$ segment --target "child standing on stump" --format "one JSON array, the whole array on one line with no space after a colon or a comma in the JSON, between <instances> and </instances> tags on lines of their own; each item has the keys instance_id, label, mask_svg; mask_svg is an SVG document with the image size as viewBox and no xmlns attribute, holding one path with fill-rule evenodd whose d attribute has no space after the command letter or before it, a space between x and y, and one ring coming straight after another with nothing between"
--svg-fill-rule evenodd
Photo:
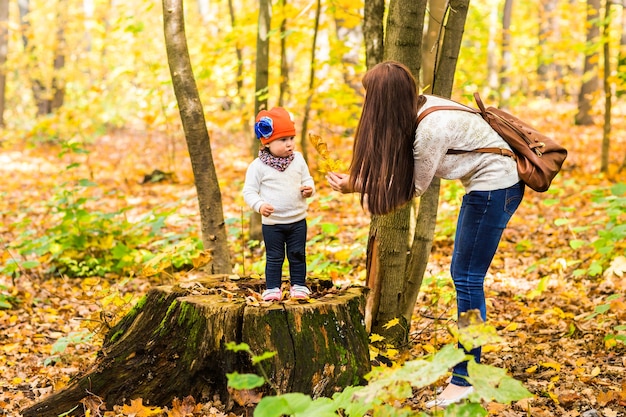
<instances>
[{"instance_id":1,"label":"child standing on stump","mask_svg":"<svg viewBox=\"0 0 626 417\"><path fill-rule=\"evenodd\" d=\"M306 284L306 248L307 226L306 219L308 204L306 199L314 194L315 189L314 182L307 165L301 153L294 150L295 125L289 113L283 107L276 107L268 111L262 109L256 117L255 132L262 145L258 157L248 166L243 189L243 198L253 211L262 214L262 231L266 252L266 289L262 294L263 301L280 301L282 297L281 285L282 281L282 268L286 254L288 260L291 286L290 295L291 299L308 299L311 293Z\"/></svg>"}]
</instances>

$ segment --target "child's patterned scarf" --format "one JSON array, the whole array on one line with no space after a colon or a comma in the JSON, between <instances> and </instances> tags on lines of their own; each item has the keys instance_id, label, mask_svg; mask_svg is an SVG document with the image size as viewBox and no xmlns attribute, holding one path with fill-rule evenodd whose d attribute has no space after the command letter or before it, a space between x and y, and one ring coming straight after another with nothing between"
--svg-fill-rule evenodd
<instances>
[{"instance_id":1,"label":"child's patterned scarf","mask_svg":"<svg viewBox=\"0 0 626 417\"><path fill-rule=\"evenodd\" d=\"M285 171L289 165L293 160L295 155L293 153L287 157L278 157L271 154L267 148L264 148L259 151L259 159L265 164L271 167L276 169L281 172Z\"/></svg>"}]
</instances>

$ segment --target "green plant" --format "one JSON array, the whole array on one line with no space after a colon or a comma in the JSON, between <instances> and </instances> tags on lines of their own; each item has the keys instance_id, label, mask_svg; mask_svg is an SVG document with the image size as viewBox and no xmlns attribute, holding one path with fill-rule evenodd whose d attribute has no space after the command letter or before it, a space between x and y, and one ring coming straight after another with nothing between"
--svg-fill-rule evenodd
<instances>
[{"instance_id":1,"label":"green plant","mask_svg":"<svg viewBox=\"0 0 626 417\"><path fill-rule=\"evenodd\" d=\"M15 296L9 293L8 292L9 288L4 285L0 284L0 309L9 309L13 308L13 305L18 303L19 301Z\"/></svg>"},{"instance_id":2,"label":"green plant","mask_svg":"<svg viewBox=\"0 0 626 417\"><path fill-rule=\"evenodd\" d=\"M23 231L17 239L9 245L9 249L15 249L22 258L21 262L14 259L6 263L0 272L13 276L41 265L47 265L47 274L62 274L73 277L102 276L108 273L122 274L135 272L142 260L152 256L145 248L160 249L161 246L183 239L182 235L172 236L154 241L164 227L167 217L175 211L175 207L157 212L148 213L137 222L130 222L126 215L128 208L107 212L97 209L99 199L89 193L98 185L88 180L80 180L75 184L65 183L57 187L55 194L46 204L51 214L46 223L51 224L40 235L31 230L29 221L19 225ZM181 265L185 260L177 260Z\"/></svg>"},{"instance_id":3,"label":"green plant","mask_svg":"<svg viewBox=\"0 0 626 417\"><path fill-rule=\"evenodd\" d=\"M591 247L596 255L587 268L580 268L573 272L576 277L584 275L593 276L601 275L611 261L619 254L623 253L626 247L626 224L624 220L626 216L626 183L618 183L607 189L603 188L596 189L591 192L591 200L599 209L604 210L606 217L598 222L603 227L598 230L596 239L589 243L580 239L572 239L569 246L573 249L578 249L586 246ZM572 222L567 219L560 219L555 222L559 226L568 226ZM572 229L574 233L587 230L588 226L586 225L580 228Z\"/></svg>"},{"instance_id":4,"label":"green plant","mask_svg":"<svg viewBox=\"0 0 626 417\"><path fill-rule=\"evenodd\" d=\"M93 337L94 334L85 329L78 332L73 332L66 336L59 338L53 345L51 351L51 356L44 360L44 365L48 366L49 365L54 364L60 361L67 348L71 345L75 346L81 344L89 343Z\"/></svg>"},{"instance_id":5,"label":"green plant","mask_svg":"<svg viewBox=\"0 0 626 417\"><path fill-rule=\"evenodd\" d=\"M368 384L364 386L350 386L328 398L324 397L314 399L302 393L291 393L263 397L254 410L254 417L279 417L284 415L302 417L334 417L338 416L359 417L366 415L392 417L416 416L415 411L406 406L396 405L413 396L413 389L425 387L434 383L447 374L449 368L468 358L462 350L450 344L445 346L434 355L406 362L401 367L376 367L367 376ZM435 410L434 415L450 416L476 416L487 415L487 411L479 404L481 400L507 403L532 396L518 381L506 375L505 370L486 365L480 365L470 361L469 368L469 380L475 388L475 392L469 397L469 403L450 406L441 413ZM267 376L261 377L237 373L228 375L229 386L236 389L255 389L269 382ZM229 348L246 351L252 355L246 344L233 345ZM256 363L274 355L270 354L256 357ZM423 411L419 416L428 416Z\"/></svg>"},{"instance_id":6,"label":"green plant","mask_svg":"<svg viewBox=\"0 0 626 417\"><path fill-rule=\"evenodd\" d=\"M585 320L590 320L602 315L606 320L610 314L623 310L626 306L626 297L622 294L614 294L605 298L605 302L596 306L593 313L586 317ZM606 334L604 339L605 343L608 347L614 346L618 342L626 344L626 325L622 324L616 324L611 326L611 330Z\"/></svg>"}]
</instances>

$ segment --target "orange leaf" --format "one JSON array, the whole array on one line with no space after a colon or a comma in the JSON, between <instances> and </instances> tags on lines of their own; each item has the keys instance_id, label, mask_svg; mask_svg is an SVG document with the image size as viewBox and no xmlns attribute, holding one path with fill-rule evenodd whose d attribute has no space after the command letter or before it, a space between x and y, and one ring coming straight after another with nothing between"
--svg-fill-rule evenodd
<instances>
[{"instance_id":1,"label":"orange leaf","mask_svg":"<svg viewBox=\"0 0 626 417\"><path fill-rule=\"evenodd\" d=\"M147 407L142 404L143 399L139 398L131 401L131 405L124 405L122 409L123 413L128 415L130 417L151 417L160 415L163 411L157 407Z\"/></svg>"}]
</instances>

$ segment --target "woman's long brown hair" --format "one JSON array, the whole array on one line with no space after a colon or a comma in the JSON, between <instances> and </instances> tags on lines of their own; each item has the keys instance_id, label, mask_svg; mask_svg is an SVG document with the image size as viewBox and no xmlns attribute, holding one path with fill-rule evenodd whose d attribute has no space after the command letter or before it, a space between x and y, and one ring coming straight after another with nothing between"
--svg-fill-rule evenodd
<instances>
[{"instance_id":1,"label":"woman's long brown hair","mask_svg":"<svg viewBox=\"0 0 626 417\"><path fill-rule=\"evenodd\" d=\"M361 189L361 205L367 197L367 207L372 214L387 214L411 200L415 194L414 177L413 143L417 124L418 96L416 82L409 69L399 62L386 61L371 68L364 76L362 81L366 94L360 119L356 130L353 151L353 156L350 168L350 179L353 189Z\"/></svg>"}]
</instances>

